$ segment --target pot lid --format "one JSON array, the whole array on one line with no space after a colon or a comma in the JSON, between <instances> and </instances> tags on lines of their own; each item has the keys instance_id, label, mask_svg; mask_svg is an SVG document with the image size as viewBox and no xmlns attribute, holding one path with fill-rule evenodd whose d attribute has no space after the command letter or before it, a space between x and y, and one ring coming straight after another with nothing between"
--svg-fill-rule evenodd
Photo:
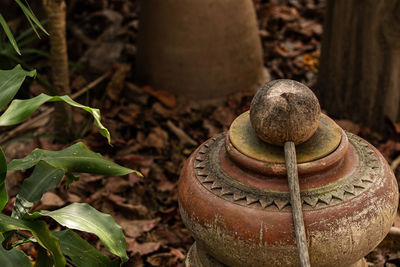
<instances>
[{"instance_id":1,"label":"pot lid","mask_svg":"<svg viewBox=\"0 0 400 267\"><path fill-rule=\"evenodd\" d=\"M236 118L229 128L229 139L232 145L240 152L246 156L267 163L285 163L284 150L282 146L270 144L267 140L263 141L253 127L250 116L252 116L249 110ZM340 144L342 136L341 129L334 121L324 114L321 113L315 113L316 115L320 114L319 119L319 123L315 126L316 130L306 141L299 143L296 148L297 163L303 163L313 161L324 157L333 152ZM261 92L262 97L267 96L269 88L277 84L280 86L290 84L294 82L289 80L279 80L266 86L266 92ZM306 127L307 114L305 114L304 124L300 124L299 128ZM280 113L273 119L282 120ZM264 129L265 133L269 131L276 131L276 129ZM256 112L261 112L255 108ZM318 112L319 112L319 103L318 105Z\"/></svg>"}]
</instances>

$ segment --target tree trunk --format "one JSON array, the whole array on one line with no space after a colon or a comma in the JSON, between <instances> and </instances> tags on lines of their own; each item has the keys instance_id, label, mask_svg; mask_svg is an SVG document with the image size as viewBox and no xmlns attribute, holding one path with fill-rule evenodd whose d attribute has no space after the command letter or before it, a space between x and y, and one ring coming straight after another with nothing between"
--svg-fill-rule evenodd
<instances>
[{"instance_id":1,"label":"tree trunk","mask_svg":"<svg viewBox=\"0 0 400 267\"><path fill-rule=\"evenodd\" d=\"M51 69L51 74L52 82L58 95L63 95L70 94L68 62L66 35L66 4L64 0L43 0L43 3L46 9L48 16L48 23L50 38ZM57 133L71 134L71 129L72 118L71 113L71 107L63 103L56 103L54 118L54 126Z\"/></svg>"},{"instance_id":2,"label":"tree trunk","mask_svg":"<svg viewBox=\"0 0 400 267\"><path fill-rule=\"evenodd\" d=\"M388 116L391 120L397 121L400 117L400 0L335 0L328 1L325 21L318 84L319 95L321 99L322 108L327 110L330 116L348 119L377 130L382 129L384 116Z\"/></svg>"}]
</instances>

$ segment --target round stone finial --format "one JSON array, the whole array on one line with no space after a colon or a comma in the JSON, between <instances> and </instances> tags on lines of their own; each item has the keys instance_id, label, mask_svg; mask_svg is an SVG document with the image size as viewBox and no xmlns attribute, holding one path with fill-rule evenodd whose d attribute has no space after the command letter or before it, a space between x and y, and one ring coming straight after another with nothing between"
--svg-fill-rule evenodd
<instances>
[{"instance_id":1,"label":"round stone finial","mask_svg":"<svg viewBox=\"0 0 400 267\"><path fill-rule=\"evenodd\" d=\"M317 98L313 92L306 86L294 80L281 79L272 81L264 85L256 94L251 102L250 111L250 119L252 126L259 138L268 143L275 145L282 145L288 141L293 141L296 145L305 141L311 137L318 128L320 117L320 106Z\"/></svg>"}]
</instances>

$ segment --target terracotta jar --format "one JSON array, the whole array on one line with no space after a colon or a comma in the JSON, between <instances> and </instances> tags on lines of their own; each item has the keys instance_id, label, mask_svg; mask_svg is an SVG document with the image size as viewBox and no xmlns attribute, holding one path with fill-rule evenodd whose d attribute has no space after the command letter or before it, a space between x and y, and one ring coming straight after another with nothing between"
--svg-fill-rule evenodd
<instances>
[{"instance_id":1,"label":"terracotta jar","mask_svg":"<svg viewBox=\"0 0 400 267\"><path fill-rule=\"evenodd\" d=\"M249 112L245 112L233 122L228 132L206 141L190 156L182 172L179 184L179 202L182 219L196 241L187 255L184 266L299 266L299 262L286 175L283 148L260 141L250 123ZM376 247L389 231L397 211L398 199L398 188L395 177L382 155L370 144L358 136L345 132L330 118L321 114L320 124L315 134L306 142L296 146L300 187L308 249L312 266L366 266L363 257Z\"/></svg>"},{"instance_id":2,"label":"terracotta jar","mask_svg":"<svg viewBox=\"0 0 400 267\"><path fill-rule=\"evenodd\" d=\"M269 75L263 67L262 49L255 12L252 0L142 0L139 22L138 48L137 55L137 82L143 85L150 85L156 89L168 91L179 97L207 103L211 100L247 89L255 90L269 79Z\"/></svg>"}]
</instances>

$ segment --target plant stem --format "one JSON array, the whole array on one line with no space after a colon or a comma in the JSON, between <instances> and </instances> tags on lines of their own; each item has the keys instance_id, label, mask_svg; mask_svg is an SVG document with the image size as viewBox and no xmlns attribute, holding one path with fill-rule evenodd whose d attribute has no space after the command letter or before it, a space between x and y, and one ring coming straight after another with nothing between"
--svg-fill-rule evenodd
<instances>
[{"instance_id":1,"label":"plant stem","mask_svg":"<svg viewBox=\"0 0 400 267\"><path fill-rule=\"evenodd\" d=\"M69 84L69 77L68 60L66 36L66 5L65 0L42 0L47 11L49 24L48 22L50 37L51 70L52 81L55 87L56 93L59 95L70 95L71 91ZM56 111L55 116L54 125L56 132L71 135L72 123L71 107L63 103L56 103L55 106Z\"/></svg>"}]
</instances>

